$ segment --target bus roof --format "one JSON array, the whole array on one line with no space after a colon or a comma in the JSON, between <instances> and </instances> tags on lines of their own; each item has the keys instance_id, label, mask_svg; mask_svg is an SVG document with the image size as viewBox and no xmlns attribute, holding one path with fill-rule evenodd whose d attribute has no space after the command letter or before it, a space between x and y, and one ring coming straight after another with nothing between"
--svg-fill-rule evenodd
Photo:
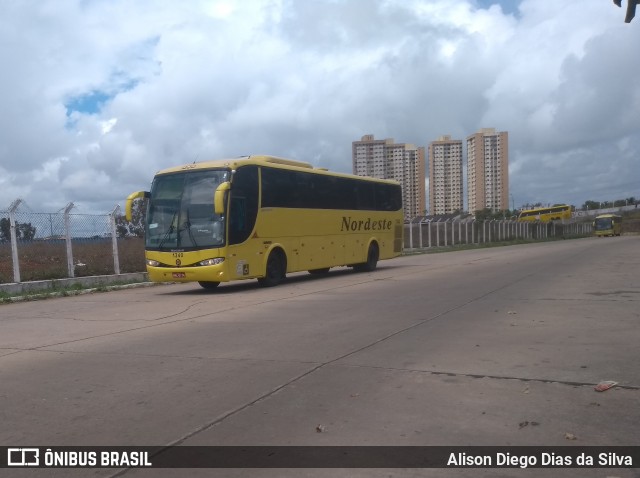
<instances>
[{"instance_id":1,"label":"bus roof","mask_svg":"<svg viewBox=\"0 0 640 478\"><path fill-rule=\"evenodd\" d=\"M234 170L241 166L253 164L256 165L272 165L286 169L299 170L311 170L315 173L324 174L334 176L376 181L384 183L399 184L397 181L374 178L367 176L360 176L344 173L339 173L330 171L325 168L318 168L309 163L268 155L253 155L234 158L196 162L163 169L157 172L156 175L161 175L179 172L207 169L225 168Z\"/></svg>"},{"instance_id":2,"label":"bus roof","mask_svg":"<svg viewBox=\"0 0 640 478\"><path fill-rule=\"evenodd\" d=\"M611 213L607 213L605 214L601 214L597 216L596 215L596 219L601 218L620 218L623 216L616 214Z\"/></svg>"}]
</instances>

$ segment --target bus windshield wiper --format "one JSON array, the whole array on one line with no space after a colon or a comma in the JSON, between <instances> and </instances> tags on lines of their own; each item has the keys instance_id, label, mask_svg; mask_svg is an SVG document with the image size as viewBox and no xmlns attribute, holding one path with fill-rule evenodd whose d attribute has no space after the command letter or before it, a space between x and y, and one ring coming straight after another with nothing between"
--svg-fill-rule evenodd
<instances>
[{"instance_id":1,"label":"bus windshield wiper","mask_svg":"<svg viewBox=\"0 0 640 478\"><path fill-rule=\"evenodd\" d=\"M162 247L165 242L174 231L175 229L173 225L175 221L178 214L178 210L177 208L173 215L170 223L171 225L170 226L163 236L158 245L158 249L162 249Z\"/></svg>"},{"instance_id":2,"label":"bus windshield wiper","mask_svg":"<svg viewBox=\"0 0 640 478\"><path fill-rule=\"evenodd\" d=\"M179 227L177 231L177 235L178 245L181 246L180 241L180 236L183 231L188 230L188 236L191 241L193 246L197 247L197 244L193 235L191 228L192 225L190 221L190 214L188 208L186 211L186 219L184 223Z\"/></svg>"},{"instance_id":3,"label":"bus windshield wiper","mask_svg":"<svg viewBox=\"0 0 640 478\"><path fill-rule=\"evenodd\" d=\"M192 242L193 246L197 247L198 246L196 242L192 232L190 218L190 214L189 209L187 209L186 214L187 216L185 225L188 229L188 233L189 237Z\"/></svg>"}]
</instances>

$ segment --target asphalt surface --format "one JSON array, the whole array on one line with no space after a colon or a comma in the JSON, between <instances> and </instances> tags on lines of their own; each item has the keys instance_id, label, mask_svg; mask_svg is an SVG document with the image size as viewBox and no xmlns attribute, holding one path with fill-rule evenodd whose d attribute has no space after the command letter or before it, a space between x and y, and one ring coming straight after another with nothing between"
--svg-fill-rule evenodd
<instances>
[{"instance_id":1,"label":"asphalt surface","mask_svg":"<svg viewBox=\"0 0 640 478\"><path fill-rule=\"evenodd\" d=\"M640 445L640 236L615 238L595 238L404 257L380 263L376 272L357 274L348 269L334 269L325 278L296 273L279 287L263 289L255 281L224 284L211 293L194 284L168 285L38 301L0 305L0 446L122 445L446 445L545 446ZM0 476L380 476L550 476L639 477L637 469L472 469L358 469L0 470ZM593 387L602 380L618 381L618 386L599 394Z\"/></svg>"}]
</instances>

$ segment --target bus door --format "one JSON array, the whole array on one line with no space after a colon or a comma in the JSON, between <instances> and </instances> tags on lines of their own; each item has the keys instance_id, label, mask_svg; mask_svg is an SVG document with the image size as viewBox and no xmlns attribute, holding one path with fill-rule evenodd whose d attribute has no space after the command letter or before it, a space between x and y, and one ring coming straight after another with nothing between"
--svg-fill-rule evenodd
<instances>
[{"instance_id":1,"label":"bus door","mask_svg":"<svg viewBox=\"0 0 640 478\"><path fill-rule=\"evenodd\" d=\"M258 211L258 167L249 165L238 169L233 176L229 200L228 241L228 250L227 259L229 263L228 268L230 280L255 277L260 274L263 260L261 239L253 237Z\"/></svg>"}]
</instances>

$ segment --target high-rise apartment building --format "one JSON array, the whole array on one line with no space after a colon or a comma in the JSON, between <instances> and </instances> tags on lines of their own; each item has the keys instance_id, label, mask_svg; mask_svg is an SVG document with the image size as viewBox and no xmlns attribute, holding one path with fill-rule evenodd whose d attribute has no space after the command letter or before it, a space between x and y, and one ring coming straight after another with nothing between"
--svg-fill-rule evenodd
<instances>
[{"instance_id":1,"label":"high-rise apartment building","mask_svg":"<svg viewBox=\"0 0 640 478\"><path fill-rule=\"evenodd\" d=\"M397 181L402 185L404 216L408 219L424 214L426 209L425 188L425 148L403 143L396 144L393 139L376 140L373 135L364 135L361 140L352 142L353 173L362 176L368 176L383 179L392 179Z\"/></svg>"},{"instance_id":2,"label":"high-rise apartment building","mask_svg":"<svg viewBox=\"0 0 640 478\"><path fill-rule=\"evenodd\" d=\"M467 137L467 179L468 209L470 213L487 208L495 211L509 209L508 158L508 132L496 132L494 128L485 128Z\"/></svg>"},{"instance_id":3,"label":"high-rise apartment building","mask_svg":"<svg viewBox=\"0 0 640 478\"><path fill-rule=\"evenodd\" d=\"M436 215L452 213L463 209L463 140L452 140L448 134L429 144L429 193L430 213Z\"/></svg>"}]
</instances>

